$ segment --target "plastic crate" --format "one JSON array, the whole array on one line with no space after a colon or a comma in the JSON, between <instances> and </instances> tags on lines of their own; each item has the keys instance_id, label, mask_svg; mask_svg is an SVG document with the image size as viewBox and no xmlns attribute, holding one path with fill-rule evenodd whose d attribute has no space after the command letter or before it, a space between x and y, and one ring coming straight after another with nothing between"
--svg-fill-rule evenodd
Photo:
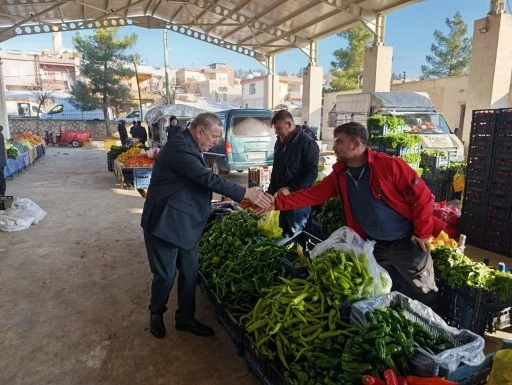
<instances>
[{"instance_id":1,"label":"plastic crate","mask_svg":"<svg viewBox=\"0 0 512 385\"><path fill-rule=\"evenodd\" d=\"M134 168L133 171L133 185L135 189L147 189L150 183L150 181L152 173L152 169L144 168Z\"/></svg>"},{"instance_id":2,"label":"plastic crate","mask_svg":"<svg viewBox=\"0 0 512 385\"><path fill-rule=\"evenodd\" d=\"M303 231L296 234L294 237L278 241L277 243L285 246L298 245L302 246L305 258L309 258L309 252L314 248L316 244L320 243L321 239L305 231ZM299 258L298 254L296 252L296 246L293 246L288 254L281 259L286 275L295 278L306 278L309 274L309 270L307 266L295 266L294 262Z\"/></svg>"},{"instance_id":3,"label":"plastic crate","mask_svg":"<svg viewBox=\"0 0 512 385\"><path fill-rule=\"evenodd\" d=\"M237 354L240 356L244 356L244 333L243 328L237 320L228 311L225 306L220 303L218 303L216 307L217 315L219 322L221 323L229 337L235 346L237 350Z\"/></svg>"},{"instance_id":4,"label":"plastic crate","mask_svg":"<svg viewBox=\"0 0 512 385\"><path fill-rule=\"evenodd\" d=\"M196 284L198 284L202 292L206 294L209 289L208 283L205 278L203 274L200 272L198 272L197 281L196 279Z\"/></svg>"},{"instance_id":5,"label":"plastic crate","mask_svg":"<svg viewBox=\"0 0 512 385\"><path fill-rule=\"evenodd\" d=\"M420 165L424 167L428 167L434 169L434 170L444 166L449 166L450 162L449 157L449 155L441 156L433 156L422 154L421 153L421 158Z\"/></svg>"},{"instance_id":6,"label":"plastic crate","mask_svg":"<svg viewBox=\"0 0 512 385\"><path fill-rule=\"evenodd\" d=\"M0 210L6 210L12 207L12 205L14 198L13 196L0 196Z\"/></svg>"},{"instance_id":7,"label":"plastic crate","mask_svg":"<svg viewBox=\"0 0 512 385\"><path fill-rule=\"evenodd\" d=\"M437 202L445 200L447 200L449 191L449 187L450 181L446 180L436 181L425 180L425 182L427 186L435 197L435 201Z\"/></svg>"},{"instance_id":8,"label":"plastic crate","mask_svg":"<svg viewBox=\"0 0 512 385\"><path fill-rule=\"evenodd\" d=\"M490 156L492 152L493 140L493 136L489 135L470 135L470 141L468 151L468 157L483 157Z\"/></svg>"},{"instance_id":9,"label":"plastic crate","mask_svg":"<svg viewBox=\"0 0 512 385\"><path fill-rule=\"evenodd\" d=\"M502 109L499 111L498 122L497 120L496 130L498 134L512 134L512 109L508 108L510 109Z\"/></svg>"},{"instance_id":10,"label":"plastic crate","mask_svg":"<svg viewBox=\"0 0 512 385\"><path fill-rule=\"evenodd\" d=\"M330 234L323 222L311 216L310 217L306 224L306 228L307 232L322 240L323 240L327 239L330 235Z\"/></svg>"},{"instance_id":11,"label":"plastic crate","mask_svg":"<svg viewBox=\"0 0 512 385\"><path fill-rule=\"evenodd\" d=\"M113 168L113 160L108 154L107 156L107 165L108 171L112 172L114 171Z\"/></svg>"},{"instance_id":12,"label":"plastic crate","mask_svg":"<svg viewBox=\"0 0 512 385\"><path fill-rule=\"evenodd\" d=\"M220 301L210 285L209 284L202 273L200 271L198 274L198 282L201 289L206 295L209 301L210 302L215 306L215 310L217 311L217 307L220 303Z\"/></svg>"},{"instance_id":13,"label":"plastic crate","mask_svg":"<svg viewBox=\"0 0 512 385\"><path fill-rule=\"evenodd\" d=\"M390 155L398 156L402 156L406 154L417 153L421 152L420 151L420 145L410 148L406 148L402 146L399 146L395 148L390 147L388 144L384 143L385 147L384 152Z\"/></svg>"},{"instance_id":14,"label":"plastic crate","mask_svg":"<svg viewBox=\"0 0 512 385\"><path fill-rule=\"evenodd\" d=\"M492 312L492 318L491 325L489 325L489 331L500 330L507 328L512 326L512 307L507 307L507 308L499 310Z\"/></svg>"},{"instance_id":15,"label":"plastic crate","mask_svg":"<svg viewBox=\"0 0 512 385\"><path fill-rule=\"evenodd\" d=\"M429 167L424 167L423 169L423 173L421 176L422 179L426 181L427 180L434 182L446 180L450 180L450 173L449 169L444 168L442 169L433 169Z\"/></svg>"},{"instance_id":16,"label":"plastic crate","mask_svg":"<svg viewBox=\"0 0 512 385\"><path fill-rule=\"evenodd\" d=\"M284 376L280 370L269 360L263 357L260 352L255 343L247 333L244 333L244 347L245 345L244 358L248 369L253 371L263 385L285 385L286 381Z\"/></svg>"},{"instance_id":17,"label":"plastic crate","mask_svg":"<svg viewBox=\"0 0 512 385\"><path fill-rule=\"evenodd\" d=\"M474 366L470 366L465 364L461 364L458 368L447 376L447 380L449 380L458 383L458 385L481 385L485 384L487 378L490 373L495 353L491 353L485 356L485 360L479 365Z\"/></svg>"},{"instance_id":18,"label":"plastic crate","mask_svg":"<svg viewBox=\"0 0 512 385\"><path fill-rule=\"evenodd\" d=\"M495 130L495 126L498 116L498 111L494 109L488 110L473 110L472 115L471 129L471 133L478 134L493 134Z\"/></svg>"}]
</instances>

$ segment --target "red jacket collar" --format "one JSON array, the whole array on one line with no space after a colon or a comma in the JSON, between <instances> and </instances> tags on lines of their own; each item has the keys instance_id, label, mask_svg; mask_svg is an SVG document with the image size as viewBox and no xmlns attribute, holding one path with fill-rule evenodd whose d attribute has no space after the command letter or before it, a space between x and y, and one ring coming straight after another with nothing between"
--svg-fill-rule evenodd
<instances>
[{"instance_id":1,"label":"red jacket collar","mask_svg":"<svg viewBox=\"0 0 512 385\"><path fill-rule=\"evenodd\" d=\"M337 161L333 166L333 170L337 173L345 171L346 165L344 162L341 162ZM373 150L368 147L366 147L367 157L367 163L372 164L373 164L375 153Z\"/></svg>"}]
</instances>

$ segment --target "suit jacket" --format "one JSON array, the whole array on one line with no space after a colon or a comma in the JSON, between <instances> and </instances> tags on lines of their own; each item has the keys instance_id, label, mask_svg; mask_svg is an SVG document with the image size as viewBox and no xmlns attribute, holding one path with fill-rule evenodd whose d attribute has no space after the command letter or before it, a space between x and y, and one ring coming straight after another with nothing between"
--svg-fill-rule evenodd
<instances>
[{"instance_id":1,"label":"suit jacket","mask_svg":"<svg viewBox=\"0 0 512 385\"><path fill-rule=\"evenodd\" d=\"M2 132L0 132L0 172L4 173L3 172L3 168L7 163L7 157L5 145L4 137Z\"/></svg>"},{"instance_id":2,"label":"suit jacket","mask_svg":"<svg viewBox=\"0 0 512 385\"><path fill-rule=\"evenodd\" d=\"M189 130L185 130L171 138L158 154L155 161L141 219L141 226L155 236L165 240L181 248L188 250L197 246L209 214L212 191L229 197L236 201L242 200L245 194L245 188L216 175L207 167L201 153L194 142Z\"/></svg>"}]
</instances>

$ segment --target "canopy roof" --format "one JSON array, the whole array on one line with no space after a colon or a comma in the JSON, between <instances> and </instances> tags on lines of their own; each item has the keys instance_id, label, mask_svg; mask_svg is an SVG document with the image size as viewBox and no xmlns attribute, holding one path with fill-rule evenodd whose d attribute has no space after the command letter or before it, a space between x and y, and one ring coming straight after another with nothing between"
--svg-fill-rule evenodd
<instances>
[{"instance_id":1,"label":"canopy roof","mask_svg":"<svg viewBox=\"0 0 512 385\"><path fill-rule=\"evenodd\" d=\"M371 30L383 36L383 16L391 11L422 0L222 0L215 1L201 0L26 0L0 0L0 42L15 36L51 32L79 30L94 28L132 25L147 28L166 28L174 32L182 34L250 56L266 65L269 58L281 52L295 48L299 48L312 58L316 58L316 46L311 44L322 38L344 31L360 21Z\"/></svg>"}]
</instances>

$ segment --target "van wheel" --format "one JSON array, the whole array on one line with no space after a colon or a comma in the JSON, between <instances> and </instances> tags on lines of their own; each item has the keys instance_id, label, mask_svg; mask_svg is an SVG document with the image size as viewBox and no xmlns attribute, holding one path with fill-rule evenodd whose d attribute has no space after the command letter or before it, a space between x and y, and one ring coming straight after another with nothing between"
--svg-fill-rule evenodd
<instances>
[{"instance_id":1,"label":"van wheel","mask_svg":"<svg viewBox=\"0 0 512 385\"><path fill-rule=\"evenodd\" d=\"M75 140L74 139L71 143L71 145L73 148L77 148L80 147L81 143Z\"/></svg>"},{"instance_id":2,"label":"van wheel","mask_svg":"<svg viewBox=\"0 0 512 385\"><path fill-rule=\"evenodd\" d=\"M243 170L237 170L238 173L242 173L245 171Z\"/></svg>"}]
</instances>

